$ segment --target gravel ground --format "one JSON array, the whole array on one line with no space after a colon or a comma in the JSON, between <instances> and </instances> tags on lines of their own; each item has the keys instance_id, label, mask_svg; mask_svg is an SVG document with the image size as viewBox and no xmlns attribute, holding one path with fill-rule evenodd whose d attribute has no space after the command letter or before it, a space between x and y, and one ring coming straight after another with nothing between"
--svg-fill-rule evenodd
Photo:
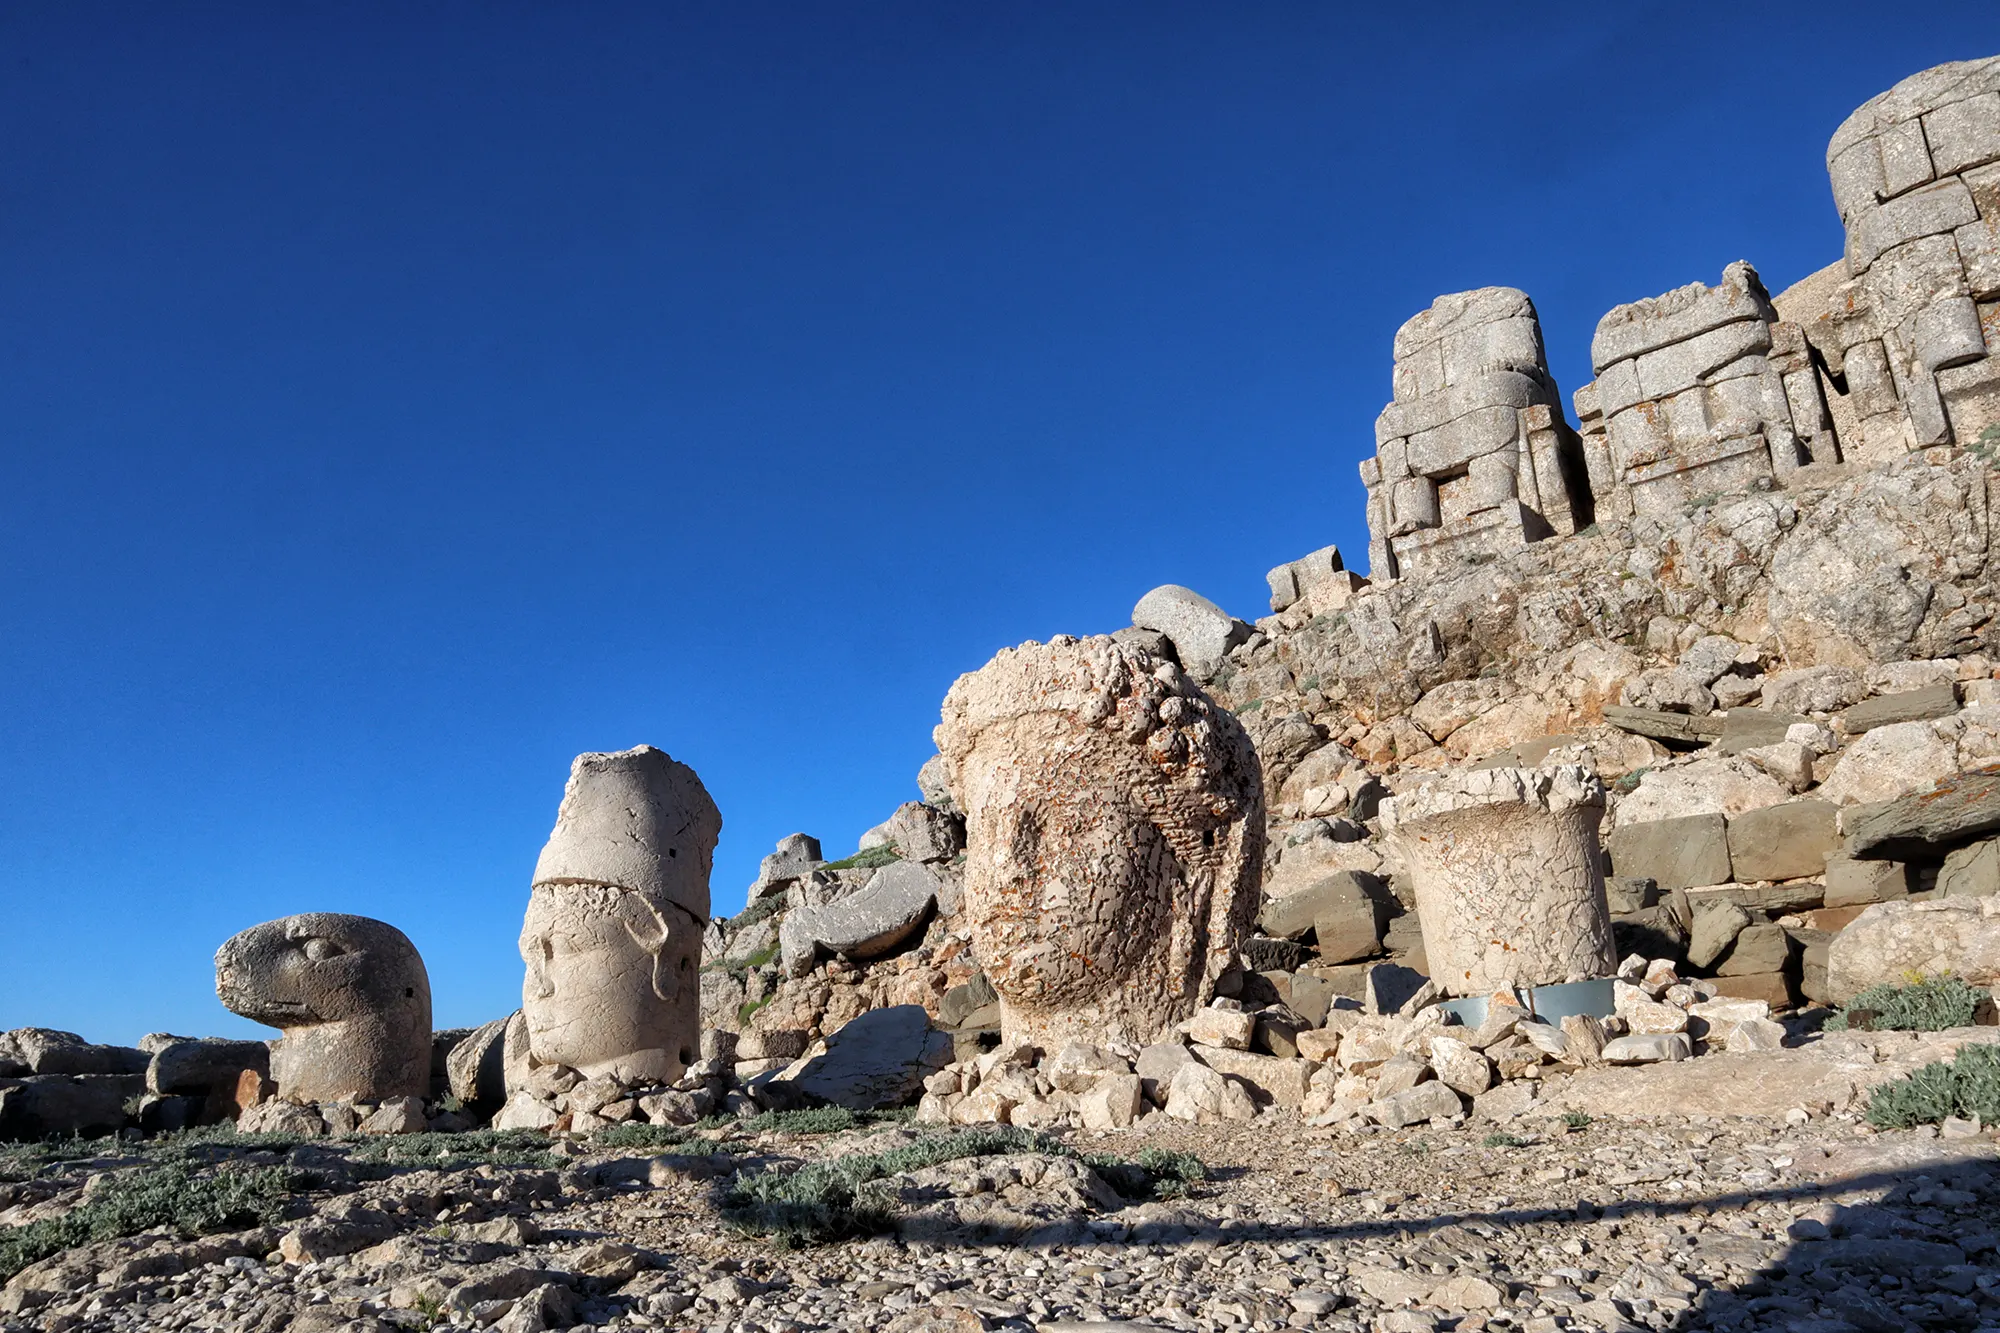
<instances>
[{"instance_id":1,"label":"gravel ground","mask_svg":"<svg viewBox=\"0 0 2000 1333\"><path fill-rule=\"evenodd\" d=\"M264 1254L201 1254L185 1243L142 1238L76 1250L52 1292L0 1317L5 1330L366 1330L488 1325L507 1333L566 1327L755 1330L1063 1329L1063 1321L1131 1321L1166 1329L1777 1329L1810 1331L2000 1328L2000 1168L1992 1135L1948 1141L1927 1130L1876 1134L1843 1119L1787 1123L1680 1118L1643 1123L1528 1121L1499 1136L1486 1127L1353 1134L1312 1129L1276 1112L1245 1124L1197 1127L1155 1116L1128 1133L1072 1136L1076 1149L1130 1157L1147 1146L1195 1153L1210 1170L1188 1197L1094 1209L985 1158L934 1167L929 1192L957 1224L795 1249L733 1231L718 1218L716 1163L785 1166L881 1146L883 1131L805 1138L771 1134L733 1141L734 1158L676 1158L664 1165L588 1152L560 1170L514 1167L412 1172L309 1199L316 1213L238 1238Z\"/></svg>"}]
</instances>

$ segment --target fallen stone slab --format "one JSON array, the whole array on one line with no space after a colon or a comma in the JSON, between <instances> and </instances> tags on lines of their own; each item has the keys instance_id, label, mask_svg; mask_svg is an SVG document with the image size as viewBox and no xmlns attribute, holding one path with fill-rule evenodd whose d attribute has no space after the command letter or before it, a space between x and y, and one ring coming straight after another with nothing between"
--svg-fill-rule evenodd
<instances>
[{"instance_id":1,"label":"fallen stone slab","mask_svg":"<svg viewBox=\"0 0 2000 1333\"><path fill-rule=\"evenodd\" d=\"M998 997L985 973L979 970L966 982L947 990L939 1003L939 1021L946 1028L964 1027L969 1016L998 1003Z\"/></svg>"},{"instance_id":2,"label":"fallen stone slab","mask_svg":"<svg viewBox=\"0 0 2000 1333\"><path fill-rule=\"evenodd\" d=\"M1796 800L1744 812L1728 822L1729 858L1735 879L1748 881L1787 880L1822 874L1829 856L1838 850L1837 807L1823 800Z\"/></svg>"},{"instance_id":3,"label":"fallen stone slab","mask_svg":"<svg viewBox=\"0 0 2000 1333\"><path fill-rule=\"evenodd\" d=\"M1250 972L1286 974L1303 965L1312 952L1304 945L1291 940L1254 935L1244 941L1241 952L1246 967Z\"/></svg>"},{"instance_id":4,"label":"fallen stone slab","mask_svg":"<svg viewBox=\"0 0 2000 1333\"><path fill-rule=\"evenodd\" d=\"M28 1140L67 1135L99 1135L115 1133L126 1124L126 1101L145 1092L145 1080L142 1074L93 1074L89 1075L37 1075L0 1086L0 1140Z\"/></svg>"},{"instance_id":5,"label":"fallen stone slab","mask_svg":"<svg viewBox=\"0 0 2000 1333\"><path fill-rule=\"evenodd\" d=\"M1849 856L1911 861L1935 860L1950 848L2000 831L2000 765L1989 765L1942 780L1929 790L1842 811L1840 823L1845 837L1844 849Z\"/></svg>"},{"instance_id":6,"label":"fallen stone slab","mask_svg":"<svg viewBox=\"0 0 2000 1333\"><path fill-rule=\"evenodd\" d=\"M154 1051L146 1075L147 1091L160 1095L185 1095L206 1097L221 1091L233 1093L245 1069L270 1077L270 1050L266 1043L258 1041L207 1038L174 1040Z\"/></svg>"},{"instance_id":7,"label":"fallen stone slab","mask_svg":"<svg viewBox=\"0 0 2000 1333\"><path fill-rule=\"evenodd\" d=\"M1620 705L1607 705L1603 710L1605 722L1627 732L1667 742L1685 745L1704 745L1721 738L1725 724L1725 718L1713 715L1701 716Z\"/></svg>"},{"instance_id":8,"label":"fallen stone slab","mask_svg":"<svg viewBox=\"0 0 2000 1333\"><path fill-rule=\"evenodd\" d=\"M1617 876L1649 878L1658 888L1668 890L1724 883L1732 879L1728 824L1718 812L1631 824L1609 830L1603 838Z\"/></svg>"},{"instance_id":9,"label":"fallen stone slab","mask_svg":"<svg viewBox=\"0 0 2000 1333\"><path fill-rule=\"evenodd\" d=\"M921 1006L906 1004L868 1010L827 1037L823 1053L807 1055L779 1079L813 1100L858 1110L900 1105L913 1100L921 1093L923 1079L951 1062L954 1047L949 1035L931 1028L928 1014Z\"/></svg>"},{"instance_id":10,"label":"fallen stone slab","mask_svg":"<svg viewBox=\"0 0 2000 1333\"><path fill-rule=\"evenodd\" d=\"M1723 717L1723 725L1715 749L1724 754L1737 754L1752 749L1779 744L1787 739L1787 732L1792 725L1811 720L1798 714L1748 707L1730 709Z\"/></svg>"},{"instance_id":11,"label":"fallen stone slab","mask_svg":"<svg viewBox=\"0 0 2000 1333\"><path fill-rule=\"evenodd\" d=\"M1268 901L1262 907L1258 923L1267 935L1281 939L1296 940L1312 929L1320 918L1345 914L1365 915L1372 923L1376 914L1368 880L1355 870L1341 870L1317 879L1307 886Z\"/></svg>"},{"instance_id":12,"label":"fallen stone slab","mask_svg":"<svg viewBox=\"0 0 2000 1333\"><path fill-rule=\"evenodd\" d=\"M446 1058L447 1079L450 1092L464 1105L497 1108L506 1102L506 1033L514 1015L478 1027L453 1046Z\"/></svg>"},{"instance_id":13,"label":"fallen stone slab","mask_svg":"<svg viewBox=\"0 0 2000 1333\"><path fill-rule=\"evenodd\" d=\"M75 1033L31 1027L7 1032L5 1043L33 1075L115 1075L144 1074L150 1061L149 1054L135 1048L89 1043Z\"/></svg>"},{"instance_id":14,"label":"fallen stone slab","mask_svg":"<svg viewBox=\"0 0 2000 1333\"><path fill-rule=\"evenodd\" d=\"M1441 1082L1430 1081L1369 1103L1364 1109L1364 1115L1389 1128L1401 1128L1438 1119L1445 1119L1464 1114L1465 1105L1459 1094Z\"/></svg>"},{"instance_id":15,"label":"fallen stone slab","mask_svg":"<svg viewBox=\"0 0 2000 1333\"><path fill-rule=\"evenodd\" d=\"M883 867L853 896L819 907L797 907L787 914L780 935L784 971L793 978L807 975L823 952L861 960L883 956L912 936L927 921L939 890L937 874L918 862L902 860Z\"/></svg>"},{"instance_id":16,"label":"fallen stone slab","mask_svg":"<svg viewBox=\"0 0 2000 1333\"><path fill-rule=\"evenodd\" d=\"M1599 1056L1604 1063L1614 1065L1643 1064L1684 1061L1692 1057L1692 1044L1684 1032L1633 1034L1612 1039L1604 1044Z\"/></svg>"},{"instance_id":17,"label":"fallen stone slab","mask_svg":"<svg viewBox=\"0 0 2000 1333\"><path fill-rule=\"evenodd\" d=\"M1161 632L1172 641L1182 666L1194 677L1203 681L1214 675L1228 651L1247 639L1249 629L1213 602L1193 590L1179 585L1163 585L1145 594L1134 607L1132 617L1134 627Z\"/></svg>"},{"instance_id":18,"label":"fallen stone slab","mask_svg":"<svg viewBox=\"0 0 2000 1333\"><path fill-rule=\"evenodd\" d=\"M1302 1059L1259 1054L1246 1051L1196 1046L1192 1052L1196 1058L1218 1072L1241 1081L1264 1100L1288 1109L1297 1110L1304 1101L1309 1074L1308 1062Z\"/></svg>"},{"instance_id":19,"label":"fallen stone slab","mask_svg":"<svg viewBox=\"0 0 2000 1333\"><path fill-rule=\"evenodd\" d=\"M1694 909L1686 960L1695 968L1706 969L1727 952L1738 935L1751 924L1751 916L1741 906L1731 901L1721 900L1702 903Z\"/></svg>"},{"instance_id":20,"label":"fallen stone slab","mask_svg":"<svg viewBox=\"0 0 2000 1333\"><path fill-rule=\"evenodd\" d=\"M1959 710L1956 684L1944 683L1921 689L1879 696L1845 709L1838 716L1839 726L1847 735L1859 735L1877 727L1904 722L1926 720L1950 716Z\"/></svg>"},{"instance_id":21,"label":"fallen stone slab","mask_svg":"<svg viewBox=\"0 0 2000 1333\"><path fill-rule=\"evenodd\" d=\"M1792 942L1782 927L1767 922L1747 925L1736 937L1730 949L1714 966L1718 976L1760 975L1782 972L1791 958Z\"/></svg>"},{"instance_id":22,"label":"fallen stone slab","mask_svg":"<svg viewBox=\"0 0 2000 1333\"><path fill-rule=\"evenodd\" d=\"M1845 1110L1870 1083L1896 1077L1896 1072L1864 1056L1860 1062L1840 1062L1807 1050L1783 1050L1750 1054L1713 1053L1694 1059L1627 1067L1583 1069L1544 1090L1544 1102L1549 1111L1573 1110L1596 1116L1651 1117L1698 1108L1703 1115L1781 1120L1794 1108Z\"/></svg>"},{"instance_id":23,"label":"fallen stone slab","mask_svg":"<svg viewBox=\"0 0 2000 1333\"><path fill-rule=\"evenodd\" d=\"M1936 887L1939 896L1956 898L1990 897L2000 892L2000 839L1985 839L1953 850L1946 858L1939 872Z\"/></svg>"},{"instance_id":24,"label":"fallen stone slab","mask_svg":"<svg viewBox=\"0 0 2000 1333\"><path fill-rule=\"evenodd\" d=\"M1863 859L1837 853L1828 858L1824 879L1823 906L1827 909L1857 907L1908 896L1911 889L1912 879L1908 863L1885 859Z\"/></svg>"},{"instance_id":25,"label":"fallen stone slab","mask_svg":"<svg viewBox=\"0 0 2000 1333\"><path fill-rule=\"evenodd\" d=\"M1167 1092L1176 1071L1183 1065L1198 1062L1188 1047L1178 1042L1165 1042L1144 1047L1135 1062L1135 1073L1141 1078L1144 1094L1158 1104L1164 1104Z\"/></svg>"},{"instance_id":26,"label":"fallen stone slab","mask_svg":"<svg viewBox=\"0 0 2000 1333\"><path fill-rule=\"evenodd\" d=\"M1763 1001L1774 1009L1788 1007L1794 1002L1791 978L1787 972L1765 972L1745 974L1718 975L1712 982L1719 997Z\"/></svg>"}]
</instances>

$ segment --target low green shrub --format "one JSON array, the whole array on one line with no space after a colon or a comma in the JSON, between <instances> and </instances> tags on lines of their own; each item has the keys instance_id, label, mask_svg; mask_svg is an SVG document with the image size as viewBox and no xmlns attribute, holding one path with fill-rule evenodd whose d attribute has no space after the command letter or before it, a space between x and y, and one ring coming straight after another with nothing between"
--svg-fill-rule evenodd
<instances>
[{"instance_id":1,"label":"low green shrub","mask_svg":"<svg viewBox=\"0 0 2000 1333\"><path fill-rule=\"evenodd\" d=\"M1865 1115L1870 1124L1882 1129L1907 1128L1918 1124L1937 1123L1950 1116L1969 1117L1976 1115L1986 1124L2000 1122L2000 1046L1985 1044L1963 1047L1951 1061L1930 1063L1903 1078L1874 1089Z\"/></svg>"},{"instance_id":2,"label":"low green shrub","mask_svg":"<svg viewBox=\"0 0 2000 1333\"><path fill-rule=\"evenodd\" d=\"M1154 1147L1142 1149L1134 1161L1150 1178L1150 1194L1155 1198L1177 1198L1186 1196L1193 1184L1207 1178L1206 1165L1193 1154Z\"/></svg>"},{"instance_id":3,"label":"low green shrub","mask_svg":"<svg viewBox=\"0 0 2000 1333\"><path fill-rule=\"evenodd\" d=\"M914 1107L856 1111L842 1106L829 1105L796 1110L768 1111L740 1122L739 1128L749 1132L775 1132L799 1135L822 1135L842 1132L865 1126L906 1121L914 1115Z\"/></svg>"},{"instance_id":4,"label":"low green shrub","mask_svg":"<svg viewBox=\"0 0 2000 1333\"><path fill-rule=\"evenodd\" d=\"M1880 985L1860 992L1824 1023L1825 1030L1846 1030L1851 1024L1850 1015L1868 1014L1867 1026L1875 1030L1939 1031L1972 1024L1980 1004L1988 993L1965 983L1960 977L1948 975L1918 979L1902 986Z\"/></svg>"},{"instance_id":5,"label":"low green shrub","mask_svg":"<svg viewBox=\"0 0 2000 1333\"><path fill-rule=\"evenodd\" d=\"M901 853L892 842L863 850L850 857L823 865L821 869L831 871L850 869L873 869L882 867L902 859Z\"/></svg>"},{"instance_id":6,"label":"low green shrub","mask_svg":"<svg viewBox=\"0 0 2000 1333\"><path fill-rule=\"evenodd\" d=\"M748 904L744 910L728 922L730 933L734 934L785 909L788 896L784 893L773 893Z\"/></svg>"},{"instance_id":7,"label":"low green shrub","mask_svg":"<svg viewBox=\"0 0 2000 1333\"><path fill-rule=\"evenodd\" d=\"M685 1128L674 1126L657 1126L646 1122L628 1121L600 1131L593 1136L592 1143L599 1147L649 1150L686 1145L691 1136Z\"/></svg>"},{"instance_id":8,"label":"low green shrub","mask_svg":"<svg viewBox=\"0 0 2000 1333\"><path fill-rule=\"evenodd\" d=\"M771 1236L784 1246L826 1242L882 1229L892 1217L887 1198L868 1187L886 1177L960 1158L1033 1150L1047 1142L1043 1136L1003 1126L930 1136L885 1152L853 1155L792 1168L776 1167L737 1176L725 1194L721 1210L724 1219L742 1231Z\"/></svg>"},{"instance_id":9,"label":"low green shrub","mask_svg":"<svg viewBox=\"0 0 2000 1333\"><path fill-rule=\"evenodd\" d=\"M277 1221L297 1182L292 1172L278 1166L245 1168L228 1166L204 1172L183 1161L114 1174L106 1179L89 1197L61 1216L0 1231L0 1281L5 1281L32 1263L86 1242L112 1239L170 1226L186 1237Z\"/></svg>"},{"instance_id":10,"label":"low green shrub","mask_svg":"<svg viewBox=\"0 0 2000 1333\"><path fill-rule=\"evenodd\" d=\"M452 1133L426 1132L404 1135L359 1137L338 1141L356 1164L454 1169L485 1164L549 1166L557 1163L548 1135L538 1130L484 1130Z\"/></svg>"},{"instance_id":11,"label":"low green shrub","mask_svg":"<svg viewBox=\"0 0 2000 1333\"><path fill-rule=\"evenodd\" d=\"M996 1125L936 1134L878 1153L857 1154L796 1167L776 1167L737 1176L724 1195L721 1211L725 1220L743 1232L770 1236L784 1247L827 1242L885 1229L893 1219L893 1204L878 1183L888 1177L962 1158L1024 1152L1074 1158L1098 1170L1113 1189L1126 1197L1182 1197L1193 1182L1206 1178L1206 1167L1193 1155L1155 1148L1143 1150L1132 1164L1107 1155L1084 1156L1048 1134Z\"/></svg>"},{"instance_id":12,"label":"low green shrub","mask_svg":"<svg viewBox=\"0 0 2000 1333\"><path fill-rule=\"evenodd\" d=\"M1484 1137L1483 1146L1489 1148L1516 1148L1526 1146L1527 1140L1510 1133L1496 1132Z\"/></svg>"}]
</instances>

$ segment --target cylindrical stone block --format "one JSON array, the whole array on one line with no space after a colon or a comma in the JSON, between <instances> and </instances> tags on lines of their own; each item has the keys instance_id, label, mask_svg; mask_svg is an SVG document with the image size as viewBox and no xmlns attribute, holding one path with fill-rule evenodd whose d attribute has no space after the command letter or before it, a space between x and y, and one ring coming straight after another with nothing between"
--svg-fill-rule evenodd
<instances>
[{"instance_id":1,"label":"cylindrical stone block","mask_svg":"<svg viewBox=\"0 0 2000 1333\"><path fill-rule=\"evenodd\" d=\"M1485 994L1509 985L1533 986L1607 977L1615 968L1614 948L1597 831L1604 811L1604 790L1597 778L1578 765L1560 765L1542 769L1495 768L1455 774L1389 799L1382 805L1382 823L1391 847L1412 879L1431 977L1441 990L1454 995Z\"/></svg>"}]
</instances>

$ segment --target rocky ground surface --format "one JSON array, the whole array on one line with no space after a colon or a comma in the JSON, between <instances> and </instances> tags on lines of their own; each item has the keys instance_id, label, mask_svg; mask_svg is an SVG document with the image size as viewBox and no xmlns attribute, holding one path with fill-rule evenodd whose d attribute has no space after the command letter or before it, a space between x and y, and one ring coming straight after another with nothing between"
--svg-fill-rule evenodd
<instances>
[{"instance_id":1,"label":"rocky ground surface","mask_svg":"<svg viewBox=\"0 0 2000 1333\"><path fill-rule=\"evenodd\" d=\"M1358 1132L1309 1127L1275 1110L1247 1123L1194 1126L1155 1113L1127 1132L1061 1134L1062 1148L957 1159L886 1178L881 1233L792 1247L731 1225L721 1212L731 1182L771 1168L794 1175L818 1164L971 1132L892 1123L817 1135L727 1127L692 1131L665 1153L557 1141L554 1153L496 1146L485 1161L365 1163L363 1146L334 1142L233 1153L234 1165L298 1170L286 1215L265 1226L188 1241L163 1231L76 1246L17 1274L0 1303L0 1330L366 1330L489 1326L507 1333L574 1327L755 1330L1069 1329L1075 1321L1129 1321L1164 1329L1708 1329L1865 1330L2000 1327L2000 1153L1990 1129L1872 1131L1855 1117L1555 1117ZM53 1217L98 1194L131 1157L49 1162L3 1190L6 1225ZM1147 1198L1135 1172L1085 1160L1104 1152L1132 1162L1150 1149L1197 1154L1208 1172L1181 1197Z\"/></svg>"}]
</instances>

